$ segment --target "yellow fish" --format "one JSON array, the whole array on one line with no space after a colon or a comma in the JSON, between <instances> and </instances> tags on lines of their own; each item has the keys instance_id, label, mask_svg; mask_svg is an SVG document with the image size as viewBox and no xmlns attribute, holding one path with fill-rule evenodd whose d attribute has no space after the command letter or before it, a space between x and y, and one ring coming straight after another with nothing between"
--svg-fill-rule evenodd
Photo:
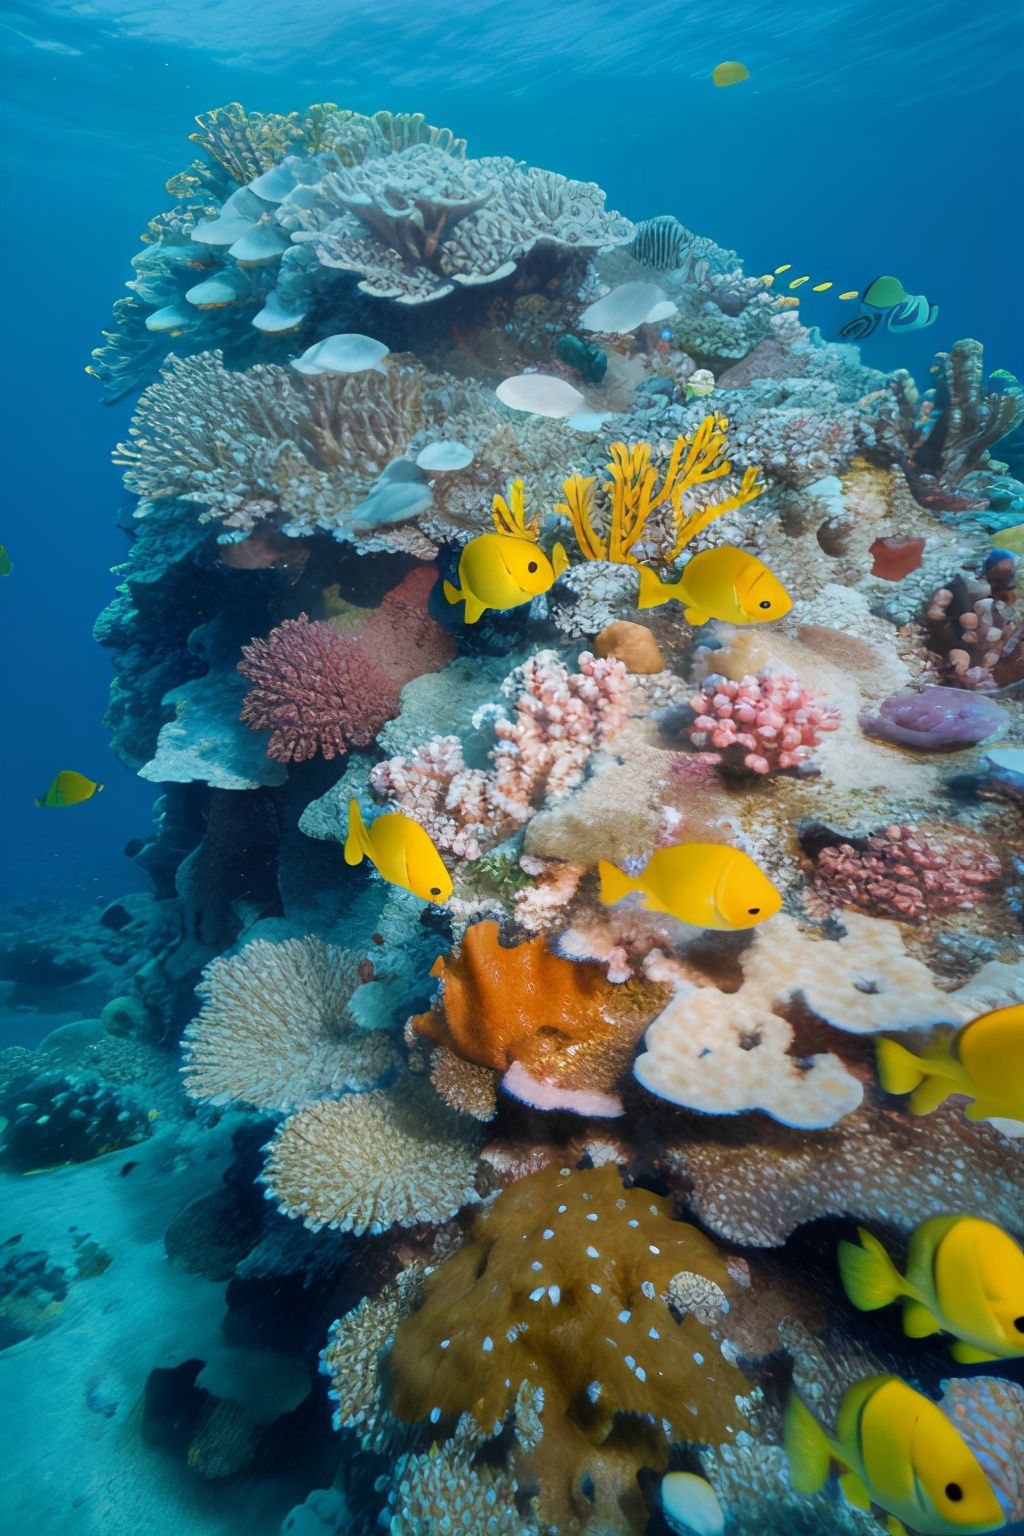
<instances>
[{"instance_id":1,"label":"yellow fish","mask_svg":"<svg viewBox=\"0 0 1024 1536\"><path fill-rule=\"evenodd\" d=\"M6 547L0 544L0 575L5 577L11 574L13 567L13 563Z\"/></svg>"},{"instance_id":2,"label":"yellow fish","mask_svg":"<svg viewBox=\"0 0 1024 1536\"><path fill-rule=\"evenodd\" d=\"M453 889L452 880L431 838L420 825L401 813L387 813L376 818L369 827L364 822L357 799L349 800L349 826L343 855L347 864L358 865L366 856L386 881L407 889L424 901L440 904L447 900Z\"/></svg>"},{"instance_id":3,"label":"yellow fish","mask_svg":"<svg viewBox=\"0 0 1024 1536\"><path fill-rule=\"evenodd\" d=\"M641 568L638 608L646 609L674 600L684 604L684 619L693 626L702 625L712 618L740 625L767 622L780 618L790 611L792 603L787 591L767 566L754 556L736 547L722 546L697 554L688 562L677 581L665 583L649 568Z\"/></svg>"},{"instance_id":4,"label":"yellow fish","mask_svg":"<svg viewBox=\"0 0 1024 1536\"><path fill-rule=\"evenodd\" d=\"M1006 550L1018 556L1024 556L1024 524L1019 524L990 535L990 542L994 547Z\"/></svg>"},{"instance_id":5,"label":"yellow fish","mask_svg":"<svg viewBox=\"0 0 1024 1536\"><path fill-rule=\"evenodd\" d=\"M712 72L713 83L718 87L726 87L749 79L749 70L741 63L737 61L726 61L715 66Z\"/></svg>"},{"instance_id":6,"label":"yellow fish","mask_svg":"<svg viewBox=\"0 0 1024 1536\"><path fill-rule=\"evenodd\" d=\"M1024 1253L1014 1239L997 1225L975 1216L956 1215L934 1217L920 1224L910 1238L905 1275L901 1275L882 1243L866 1229L858 1228L861 1246L844 1240L837 1249L840 1274L848 1297L860 1310L875 1310L903 1297L903 1331L909 1337L925 1337L943 1330L957 1337L950 1351L959 1364L1024 1357Z\"/></svg>"},{"instance_id":7,"label":"yellow fish","mask_svg":"<svg viewBox=\"0 0 1024 1536\"><path fill-rule=\"evenodd\" d=\"M875 1503L924 1536L966 1536L999 1530L1006 1520L991 1484L966 1440L936 1404L893 1375L876 1375L850 1386L841 1401L834 1438L829 1437L794 1391L785 1413L784 1440L794 1488L800 1493L815 1493L826 1483L834 1461L843 1469L838 1482L847 1502L865 1510Z\"/></svg>"},{"instance_id":8,"label":"yellow fish","mask_svg":"<svg viewBox=\"0 0 1024 1536\"><path fill-rule=\"evenodd\" d=\"M478 535L463 547L458 568L459 588L448 581L443 582L444 595L450 604L465 602L464 619L466 624L475 624L486 609L505 611L529 602L533 597L546 593L569 564L562 544L556 544L550 560L533 539L495 532Z\"/></svg>"},{"instance_id":9,"label":"yellow fish","mask_svg":"<svg viewBox=\"0 0 1024 1536\"><path fill-rule=\"evenodd\" d=\"M930 1113L952 1095L963 1095L975 1101L965 1111L969 1120L1002 1119L1024 1123L1024 1004L1015 1004L981 1014L956 1031L951 1038L938 1039L916 1054L894 1040L880 1039L877 1045L878 1070L883 1089L892 1094L910 1094L910 1110L917 1115Z\"/></svg>"},{"instance_id":10,"label":"yellow fish","mask_svg":"<svg viewBox=\"0 0 1024 1536\"><path fill-rule=\"evenodd\" d=\"M692 843L655 850L641 874L634 878L602 859L598 864L601 902L611 906L630 892L643 891L645 909L667 913L681 921L700 928L727 931L751 928L775 915L781 907L781 895L747 854L729 845Z\"/></svg>"},{"instance_id":11,"label":"yellow fish","mask_svg":"<svg viewBox=\"0 0 1024 1536\"><path fill-rule=\"evenodd\" d=\"M87 800L104 789L104 785L96 782L75 771L66 770L59 772L44 794L35 800L35 806L43 808L53 808L78 804Z\"/></svg>"}]
</instances>

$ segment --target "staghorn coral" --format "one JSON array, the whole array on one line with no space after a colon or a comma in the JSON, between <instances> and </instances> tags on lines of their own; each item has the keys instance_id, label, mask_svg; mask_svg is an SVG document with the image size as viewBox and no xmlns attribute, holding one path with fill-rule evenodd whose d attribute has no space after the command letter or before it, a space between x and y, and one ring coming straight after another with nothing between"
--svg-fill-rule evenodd
<instances>
[{"instance_id":1,"label":"staghorn coral","mask_svg":"<svg viewBox=\"0 0 1024 1536\"><path fill-rule=\"evenodd\" d=\"M983 577L973 578L960 571L948 584L934 593L926 605L924 620L926 643L942 679L958 687L979 690L990 690L1024 681L1024 619L1015 605L1016 595L1011 589L1016 570L1016 561L1008 560L1009 582L997 582L998 569L987 569Z\"/></svg>"},{"instance_id":2,"label":"staghorn coral","mask_svg":"<svg viewBox=\"0 0 1024 1536\"><path fill-rule=\"evenodd\" d=\"M599 964L571 961L549 952L543 935L516 946L501 946L497 922L487 921L468 926L457 949L438 960L433 973L441 978L441 991L432 1011L410 1020L411 1031L443 1047L445 1054L434 1073L435 1083L447 1101L476 1114L481 1089L477 1078L454 1078L445 1064L448 1054L505 1076L506 1089L541 1108L564 1107L596 1115L621 1113L621 1104L612 1089L632 1058L637 1039L659 1002L658 990L641 984L611 985ZM463 1088L468 1089L465 1105L458 1099Z\"/></svg>"},{"instance_id":3,"label":"staghorn coral","mask_svg":"<svg viewBox=\"0 0 1024 1536\"><path fill-rule=\"evenodd\" d=\"M444 1107L426 1083L406 1078L393 1088L308 1104L290 1117L273 1138L261 1182L284 1214L301 1219L313 1232L325 1227L360 1235L418 1223L447 1221L465 1204L479 1199L474 1184L476 1145L473 1134Z\"/></svg>"},{"instance_id":4,"label":"staghorn coral","mask_svg":"<svg viewBox=\"0 0 1024 1536\"><path fill-rule=\"evenodd\" d=\"M741 768L762 776L808 765L821 733L836 730L840 722L839 712L818 701L791 675L761 672L736 682L713 674L704 680L700 692L689 701L696 717L689 733L692 742L701 752L714 751L720 754L723 769Z\"/></svg>"},{"instance_id":5,"label":"staghorn coral","mask_svg":"<svg viewBox=\"0 0 1024 1536\"><path fill-rule=\"evenodd\" d=\"M700 1221L726 1241L765 1247L781 1245L798 1226L832 1215L887 1225L907 1234L922 1221L968 1203L1015 1232L1024 1232L1024 1150L987 1125L967 1122L958 1108L946 1106L927 1117L913 1117L870 1101L830 1129L796 1133L770 1123L753 1138L738 1128L735 1135L715 1134L668 1140L655 1156L670 1185L682 1193Z\"/></svg>"},{"instance_id":6,"label":"staghorn coral","mask_svg":"<svg viewBox=\"0 0 1024 1536\"><path fill-rule=\"evenodd\" d=\"M967 831L895 824L874 831L857 843L839 840L821 847L812 865L815 890L829 908L854 908L911 922L931 921L953 911L968 910L992 895L991 888L1002 876L1002 861L980 837Z\"/></svg>"},{"instance_id":7,"label":"staghorn coral","mask_svg":"<svg viewBox=\"0 0 1024 1536\"><path fill-rule=\"evenodd\" d=\"M704 1113L731 1114L757 1109L786 1124L811 1129L833 1125L860 1105L864 1087L838 1054L818 1052L807 1058L795 1049L796 1032L783 1013L796 1000L818 1018L847 1033L862 1034L929 1026L954 1017L970 1017L977 991L971 987L947 994L938 989L927 966L906 954L897 925L850 912L844 913L845 935L837 942L810 937L786 914L778 914L767 927L757 930L741 961L743 981L738 990L727 992L677 978L676 994L646 1032L645 1049L633 1066L637 1079L650 1093ZM644 965L649 977L672 980L676 968L655 950ZM990 980L1005 995L1009 990L1007 978L999 967Z\"/></svg>"},{"instance_id":8,"label":"staghorn coral","mask_svg":"<svg viewBox=\"0 0 1024 1536\"><path fill-rule=\"evenodd\" d=\"M483 1436L495 1433L509 1413L513 1415L523 1470L540 1477L539 1513L562 1531L579 1531L587 1505L574 1497L589 1468L609 1474L624 1510L643 1513L634 1476L641 1465L664 1467L673 1438L719 1443L743 1426L738 1400L748 1389L745 1379L723 1354L714 1334L691 1314L677 1323L663 1301L672 1277L685 1269L704 1275L729 1295L734 1288L722 1254L695 1228L673 1221L671 1202L640 1189L624 1189L615 1166L575 1172L554 1166L512 1183L475 1221L462 1247L427 1280L423 1305L398 1327L387 1364L388 1404L397 1418L410 1424L470 1413Z\"/></svg>"},{"instance_id":9,"label":"staghorn coral","mask_svg":"<svg viewBox=\"0 0 1024 1536\"><path fill-rule=\"evenodd\" d=\"M1024 415L1024 403L1019 396L1007 393L984 393L983 347L979 342L968 339L955 342L951 353L939 352L931 371L937 383L922 398L911 375L901 369L891 377L886 393L876 399L873 411L858 424L863 448L876 462L900 465L917 502L935 512L964 512L987 507L988 497L962 486L965 477L988 465L988 449L1017 426Z\"/></svg>"},{"instance_id":10,"label":"staghorn coral","mask_svg":"<svg viewBox=\"0 0 1024 1536\"><path fill-rule=\"evenodd\" d=\"M564 500L554 509L571 523L578 547L585 560L640 565L651 560L670 565L690 542L716 518L749 504L764 490L757 467L745 469L739 489L730 494L693 504L693 495L732 471L728 454L728 420L718 413L706 416L693 433L677 437L662 474L652 463L653 446L645 441L629 447L623 442L611 443L610 479L598 489L595 477L572 475L563 483Z\"/></svg>"},{"instance_id":11,"label":"staghorn coral","mask_svg":"<svg viewBox=\"0 0 1024 1536\"><path fill-rule=\"evenodd\" d=\"M358 1029L348 1005L361 980L358 956L311 937L273 943L256 939L231 958L217 958L205 969L198 990L204 1006L184 1033L185 1089L193 1098L218 1104L242 1101L262 1110L289 1111L331 1094L368 1089L397 1064L394 1047L386 1034Z\"/></svg>"},{"instance_id":12,"label":"staghorn coral","mask_svg":"<svg viewBox=\"0 0 1024 1536\"><path fill-rule=\"evenodd\" d=\"M426 829L440 850L474 860L528 820L541 801L559 797L582 780L592 753L625 725L630 678L621 661L580 653L578 673L570 673L554 651L539 650L501 684L501 696L513 703L512 717L503 703L482 706L473 716L473 729L491 728L498 740L490 752L491 770L466 768L459 737L435 737L409 757L399 756L373 767L370 782L375 797L382 803L396 806Z\"/></svg>"},{"instance_id":13,"label":"staghorn coral","mask_svg":"<svg viewBox=\"0 0 1024 1536\"><path fill-rule=\"evenodd\" d=\"M452 657L455 650L448 636L430 616L425 606L434 581L433 569L414 570L371 611L356 634L339 635L327 623L311 622L305 614L281 624L266 637L243 647L243 658L237 669L253 684L243 702L241 716L255 731L270 730L267 756L280 762L303 761L319 754L328 759L370 744L386 721L398 714L401 689L414 677L442 669Z\"/></svg>"}]
</instances>

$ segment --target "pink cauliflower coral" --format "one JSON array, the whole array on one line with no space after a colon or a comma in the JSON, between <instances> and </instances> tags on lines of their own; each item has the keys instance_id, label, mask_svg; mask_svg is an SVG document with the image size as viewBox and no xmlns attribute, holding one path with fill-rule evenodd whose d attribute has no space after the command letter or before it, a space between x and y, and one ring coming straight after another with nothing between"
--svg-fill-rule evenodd
<instances>
[{"instance_id":1,"label":"pink cauliflower coral","mask_svg":"<svg viewBox=\"0 0 1024 1536\"><path fill-rule=\"evenodd\" d=\"M716 675L710 676L690 703L696 717L690 729L690 740L703 751L718 751L726 765L743 767L759 776L795 768L807 763L823 732L834 731L840 723L839 713L815 698L792 675L761 672L737 682Z\"/></svg>"},{"instance_id":2,"label":"pink cauliflower coral","mask_svg":"<svg viewBox=\"0 0 1024 1536\"><path fill-rule=\"evenodd\" d=\"M1001 874L1001 862L980 839L966 832L926 831L916 826L893 824L870 834L862 848L847 842L822 848L814 865L815 886L828 905L836 907L854 906L874 914L891 916L906 921L922 921L954 911L969 909L983 899Z\"/></svg>"},{"instance_id":3,"label":"pink cauliflower coral","mask_svg":"<svg viewBox=\"0 0 1024 1536\"><path fill-rule=\"evenodd\" d=\"M305 613L276 627L270 634L244 647L239 669L251 682L240 716L255 730L270 730L267 756L282 762L302 761L319 754L329 759L371 743L385 722L398 714L400 690L412 677L441 669L454 655L453 642L425 610L434 577L432 568L415 569L371 611L359 632L341 637L327 624L310 620Z\"/></svg>"}]
</instances>

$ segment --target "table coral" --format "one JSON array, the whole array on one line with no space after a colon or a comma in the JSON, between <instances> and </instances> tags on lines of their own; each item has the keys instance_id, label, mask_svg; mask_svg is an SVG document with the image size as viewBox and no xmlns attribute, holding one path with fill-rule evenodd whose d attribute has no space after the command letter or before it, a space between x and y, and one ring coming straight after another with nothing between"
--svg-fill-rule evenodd
<instances>
[{"instance_id":1,"label":"table coral","mask_svg":"<svg viewBox=\"0 0 1024 1536\"><path fill-rule=\"evenodd\" d=\"M454 655L451 640L426 611L426 601L434 582L434 571L424 568L411 572L376 608L368 610L359 632L339 636L328 624L310 621L305 613L276 627L268 636L243 647L243 659L237 667L251 683L240 716L256 731L271 731L266 755L280 762L302 761L317 755L330 759L371 743L385 722L398 714L401 688L414 677L440 670Z\"/></svg>"},{"instance_id":2,"label":"table coral","mask_svg":"<svg viewBox=\"0 0 1024 1536\"><path fill-rule=\"evenodd\" d=\"M347 1005L360 982L359 957L310 937L274 943L256 939L232 957L215 959L204 971L198 990L204 1004L198 1017L187 1027L184 1038L185 1088L193 1098L214 1103L245 1102L260 1109L287 1111L329 1095L371 1087L397 1063L395 1049L386 1033L358 1029Z\"/></svg>"},{"instance_id":3,"label":"table coral","mask_svg":"<svg viewBox=\"0 0 1024 1536\"><path fill-rule=\"evenodd\" d=\"M390 1089L313 1102L293 1114L274 1136L262 1178L268 1195L286 1215L299 1218L313 1231L326 1227L360 1235L418 1223L446 1221L467 1203L478 1200L474 1182L477 1156L475 1134L445 1108L427 1084L409 1078Z\"/></svg>"},{"instance_id":4,"label":"table coral","mask_svg":"<svg viewBox=\"0 0 1024 1536\"><path fill-rule=\"evenodd\" d=\"M715 1443L731 1438L744 1423L737 1401L749 1391L746 1380L724 1355L715 1334L691 1315L676 1323L664 1300L670 1282L682 1269L705 1275L729 1295L734 1287L723 1256L696 1228L672 1220L672 1202L641 1189L624 1189L614 1166L577 1172L552 1167L514 1183L473 1223L464 1245L427 1280L423 1305L398 1327L387 1365L387 1402L400 1421L417 1423L470 1413L483 1436L494 1433L511 1411L527 1442L521 1461L541 1477L540 1513L567 1533L581 1529L573 1515L573 1492L591 1460L620 1448L628 1452L621 1470L620 1495L636 1494L635 1473L642 1465L664 1467L672 1439ZM519 1426L526 1400L523 1383L539 1404L539 1423Z\"/></svg>"},{"instance_id":5,"label":"table coral","mask_svg":"<svg viewBox=\"0 0 1024 1536\"><path fill-rule=\"evenodd\" d=\"M991 888L1002 875L1002 861L981 838L962 829L893 824L877 830L858 843L838 840L821 848L813 864L814 887L830 907L852 907L913 922L931 921L952 911L969 910L992 895Z\"/></svg>"},{"instance_id":6,"label":"table coral","mask_svg":"<svg viewBox=\"0 0 1024 1536\"><path fill-rule=\"evenodd\" d=\"M747 676L738 682L715 675L708 677L690 703L696 717L690 729L690 739L702 752L712 750L721 754L723 768L740 767L762 776L808 764L822 733L838 729L840 714L803 688L795 677L786 674L761 672L756 676Z\"/></svg>"},{"instance_id":7,"label":"table coral","mask_svg":"<svg viewBox=\"0 0 1024 1536\"><path fill-rule=\"evenodd\" d=\"M412 1031L468 1062L506 1075L504 1084L510 1092L541 1108L567 1107L594 1114L621 1113L621 1105L612 1090L629 1063L638 1038L658 1003L658 989L635 983L617 986L608 982L602 965L568 960L550 952L543 934L523 944L502 946L497 922L485 921L467 928L457 949L438 960L434 973L441 978L441 991L433 1010L410 1020ZM453 1082L449 1071L436 1084L461 1107L462 1078ZM477 1103L477 1094L469 1093L469 1105Z\"/></svg>"}]
</instances>

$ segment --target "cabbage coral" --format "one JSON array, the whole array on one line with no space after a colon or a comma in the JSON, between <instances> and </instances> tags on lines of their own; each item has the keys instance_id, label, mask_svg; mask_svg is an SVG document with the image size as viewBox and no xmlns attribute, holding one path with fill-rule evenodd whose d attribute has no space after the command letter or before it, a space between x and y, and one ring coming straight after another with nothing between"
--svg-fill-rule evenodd
<instances>
[{"instance_id":1,"label":"cabbage coral","mask_svg":"<svg viewBox=\"0 0 1024 1536\"><path fill-rule=\"evenodd\" d=\"M185 1088L193 1098L219 1104L242 1101L264 1110L287 1111L328 1095L371 1087L396 1063L394 1047L386 1034L359 1029L349 1010L349 1001L360 983L359 956L307 937L274 943L256 939L232 957L214 959L204 972L198 990L204 1004L199 1015L185 1030Z\"/></svg>"}]
</instances>

